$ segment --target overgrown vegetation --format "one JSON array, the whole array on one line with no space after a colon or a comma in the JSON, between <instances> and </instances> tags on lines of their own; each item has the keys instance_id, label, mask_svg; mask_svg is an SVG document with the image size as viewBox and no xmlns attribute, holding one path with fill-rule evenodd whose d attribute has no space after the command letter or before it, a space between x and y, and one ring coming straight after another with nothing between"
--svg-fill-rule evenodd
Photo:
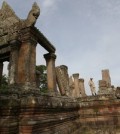
<instances>
[{"instance_id":1,"label":"overgrown vegetation","mask_svg":"<svg viewBox=\"0 0 120 134\"><path fill-rule=\"evenodd\" d=\"M46 93L47 91L47 69L45 65L38 65L40 66L36 66L36 70L39 71L40 75L39 80L39 86L40 92Z\"/></svg>"},{"instance_id":2,"label":"overgrown vegetation","mask_svg":"<svg viewBox=\"0 0 120 134\"><path fill-rule=\"evenodd\" d=\"M40 72L39 73L39 86L40 92L45 93L47 93L48 89L47 91L47 69L45 65L38 65L40 66L36 66L36 71ZM2 77L1 81L0 92L4 93L8 91L8 76L4 74Z\"/></svg>"},{"instance_id":3,"label":"overgrown vegetation","mask_svg":"<svg viewBox=\"0 0 120 134\"><path fill-rule=\"evenodd\" d=\"M5 92L8 90L8 76L4 74L2 77L1 81L0 92L4 93Z\"/></svg>"}]
</instances>

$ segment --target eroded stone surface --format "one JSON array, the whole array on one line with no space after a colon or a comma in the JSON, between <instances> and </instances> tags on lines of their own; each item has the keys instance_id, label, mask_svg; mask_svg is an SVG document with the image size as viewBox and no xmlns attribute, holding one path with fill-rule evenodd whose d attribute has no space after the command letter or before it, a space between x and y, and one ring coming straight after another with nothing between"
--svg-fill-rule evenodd
<instances>
[{"instance_id":1,"label":"eroded stone surface","mask_svg":"<svg viewBox=\"0 0 120 134\"><path fill-rule=\"evenodd\" d=\"M79 85L80 93L80 97L82 97L86 96L84 83L84 79L80 78L82 79L79 79Z\"/></svg>"},{"instance_id":2,"label":"eroded stone surface","mask_svg":"<svg viewBox=\"0 0 120 134\"><path fill-rule=\"evenodd\" d=\"M55 49L43 34L36 28L34 26L38 17L40 14L40 9L37 4L38 3L34 3L26 19L24 20L18 18L10 6L5 2L4 1L2 7L0 10L0 61L1 63L5 61L11 62L9 64L9 83L10 85L14 85L16 84L23 87L27 87L28 85L28 89L31 86L35 87L36 85L36 80L35 76L36 72L35 73L36 59L36 47L37 43L39 43L51 54L52 51L54 55Z\"/></svg>"},{"instance_id":3,"label":"eroded stone surface","mask_svg":"<svg viewBox=\"0 0 120 134\"><path fill-rule=\"evenodd\" d=\"M69 91L70 93L69 88L69 78L68 71L68 67L64 65L62 65L57 67L56 68L56 76L58 85L61 95L71 96L70 95L70 94Z\"/></svg>"},{"instance_id":4,"label":"eroded stone surface","mask_svg":"<svg viewBox=\"0 0 120 134\"><path fill-rule=\"evenodd\" d=\"M10 6L5 2L3 2L2 8L0 10L0 46L7 44L8 44L9 41L18 38L16 39L20 38L20 30L23 28L35 25L37 19L40 13L40 9L36 3L33 4L31 11L30 11L26 20L21 20L23 19L18 18Z\"/></svg>"}]
</instances>

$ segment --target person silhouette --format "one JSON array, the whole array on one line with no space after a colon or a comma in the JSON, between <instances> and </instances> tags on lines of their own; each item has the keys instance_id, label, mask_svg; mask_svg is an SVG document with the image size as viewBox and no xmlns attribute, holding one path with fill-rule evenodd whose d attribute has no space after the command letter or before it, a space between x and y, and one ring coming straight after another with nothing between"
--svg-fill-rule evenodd
<instances>
[{"instance_id":1,"label":"person silhouette","mask_svg":"<svg viewBox=\"0 0 120 134\"><path fill-rule=\"evenodd\" d=\"M94 81L93 83L93 78L90 78L89 83L88 83L90 87L91 92L93 96L96 95L96 91Z\"/></svg>"}]
</instances>

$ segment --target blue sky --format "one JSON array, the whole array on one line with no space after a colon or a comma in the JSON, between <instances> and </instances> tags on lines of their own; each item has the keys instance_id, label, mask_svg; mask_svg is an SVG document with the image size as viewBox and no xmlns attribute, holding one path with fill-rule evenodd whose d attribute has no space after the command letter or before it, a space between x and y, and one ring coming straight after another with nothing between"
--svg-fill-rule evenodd
<instances>
[{"instance_id":1,"label":"blue sky","mask_svg":"<svg viewBox=\"0 0 120 134\"><path fill-rule=\"evenodd\" d=\"M119 61L120 53L119 55L120 49L120 0L36 0L41 9L41 13L37 21L36 25L40 30L56 48L56 53L57 57L56 62L56 66L64 64L68 66L69 75L75 73L79 73L81 78L85 78L85 85L87 94L90 94L90 90L88 86L88 81L90 77L93 77L97 88L98 88L98 82L101 78L101 69L109 69L112 83L113 85L118 86L120 85L119 79L120 69L120 65ZM26 19L27 15L31 8L35 0L5 0L14 10L18 16L22 19ZM48 53L39 45L37 47L37 64L46 64L42 54ZM3 0L0 1L0 7L2 4Z\"/></svg>"}]
</instances>

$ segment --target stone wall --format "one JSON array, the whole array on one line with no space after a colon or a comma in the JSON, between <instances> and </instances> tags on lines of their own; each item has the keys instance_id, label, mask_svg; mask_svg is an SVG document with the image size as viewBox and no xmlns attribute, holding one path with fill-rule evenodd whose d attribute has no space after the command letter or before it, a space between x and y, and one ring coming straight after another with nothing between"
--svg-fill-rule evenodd
<instances>
[{"instance_id":1,"label":"stone wall","mask_svg":"<svg viewBox=\"0 0 120 134\"><path fill-rule=\"evenodd\" d=\"M55 97L46 95L35 95L29 94L31 95L23 95L19 97L16 95L12 95L8 97L7 95L1 95L0 98L0 133L3 134L58 134L56 133L63 134L67 134L72 133L78 128L79 124L78 120L76 120L80 118L78 113L79 107L78 103L77 103L70 99L66 97L58 97L60 96Z\"/></svg>"},{"instance_id":2,"label":"stone wall","mask_svg":"<svg viewBox=\"0 0 120 134\"><path fill-rule=\"evenodd\" d=\"M55 96L46 95L34 94L25 94L21 95L13 94L6 96L8 95L0 95L0 133L3 134L58 134L110 134L110 132L114 134L119 134L120 132L120 100L111 95L101 95L93 97L94 96L79 98L78 100L74 99L71 99L67 97Z\"/></svg>"},{"instance_id":3,"label":"stone wall","mask_svg":"<svg viewBox=\"0 0 120 134\"><path fill-rule=\"evenodd\" d=\"M80 108L79 112L80 116L79 120L81 125L81 128L79 130L80 133L85 134L85 133L90 134L119 134L120 132L120 100L116 99L113 95L101 95L99 96L83 98L79 99L80 104Z\"/></svg>"}]
</instances>

